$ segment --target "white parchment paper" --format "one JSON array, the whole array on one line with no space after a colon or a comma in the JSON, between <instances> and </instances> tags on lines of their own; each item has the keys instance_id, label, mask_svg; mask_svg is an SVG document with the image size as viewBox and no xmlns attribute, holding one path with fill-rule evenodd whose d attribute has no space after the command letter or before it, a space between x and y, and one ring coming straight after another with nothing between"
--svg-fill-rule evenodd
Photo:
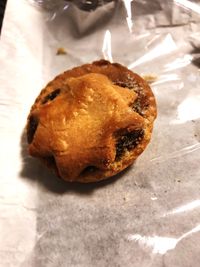
<instances>
[{"instance_id":1,"label":"white parchment paper","mask_svg":"<svg viewBox=\"0 0 200 267\"><path fill-rule=\"evenodd\" d=\"M8 0L0 43L0 60L1 64L0 79L0 254L0 266L31 267L99 266L158 267L164 266L173 267L200 267L200 169L199 165L200 131L200 46L199 1L174 0L170 1L114 1L87 14L72 4L62 3L56 7L48 9L39 8L27 1ZM93 60L104 58L121 63L142 75L155 74L158 79L151 85L158 103L158 114L151 143L134 165L118 176L103 182L88 185L70 184L60 180L36 160L29 157L26 150L26 141L23 135L24 128L29 110L35 98L46 83L62 71ZM59 56L55 54L60 46L68 53Z\"/></svg>"}]
</instances>

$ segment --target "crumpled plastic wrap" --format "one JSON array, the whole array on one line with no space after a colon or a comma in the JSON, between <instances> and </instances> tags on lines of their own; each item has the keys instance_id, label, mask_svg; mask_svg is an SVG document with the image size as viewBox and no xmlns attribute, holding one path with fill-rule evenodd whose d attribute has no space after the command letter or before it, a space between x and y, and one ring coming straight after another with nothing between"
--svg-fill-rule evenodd
<instances>
[{"instance_id":1,"label":"crumpled plastic wrap","mask_svg":"<svg viewBox=\"0 0 200 267\"><path fill-rule=\"evenodd\" d=\"M143 0L99 1L96 7L84 9L77 1L58 1L52 6L53 1L46 1L46 5L39 5L35 2L8 0L0 43L0 59L1 63L0 82L0 223L0 266L31 267L101 266L154 267L199 267L200 261L200 106L200 2L185 0L164 1L160 0L148 1ZM65 70L84 63L96 60L101 58L123 64L150 80L158 104L158 114L151 142L148 147L132 166L116 177L96 184L70 184L60 180L36 160L28 156L26 148L26 140L23 133L27 115L31 105L43 86L56 75ZM65 53L56 54L59 49Z\"/></svg>"}]
</instances>

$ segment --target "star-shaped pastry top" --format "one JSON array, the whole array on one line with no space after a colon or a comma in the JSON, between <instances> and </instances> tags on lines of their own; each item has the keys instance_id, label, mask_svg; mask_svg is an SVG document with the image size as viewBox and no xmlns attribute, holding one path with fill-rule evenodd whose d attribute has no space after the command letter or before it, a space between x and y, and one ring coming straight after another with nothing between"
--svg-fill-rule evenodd
<instances>
[{"instance_id":1,"label":"star-shaped pastry top","mask_svg":"<svg viewBox=\"0 0 200 267\"><path fill-rule=\"evenodd\" d=\"M97 168L104 169L108 168L109 164L115 162L116 150L116 138L120 133L142 128L144 120L138 113L134 112L131 106L137 97L137 94L132 90L115 85L104 75L95 73L91 73L75 78L69 78L62 81L59 88L60 93L54 100L43 105L36 104L33 110L32 114L38 118L38 125L32 142L29 147L30 154L34 156L45 157L53 156L55 160L59 174L63 178L68 177L68 180L75 180L82 171L89 166L96 166Z\"/></svg>"}]
</instances>

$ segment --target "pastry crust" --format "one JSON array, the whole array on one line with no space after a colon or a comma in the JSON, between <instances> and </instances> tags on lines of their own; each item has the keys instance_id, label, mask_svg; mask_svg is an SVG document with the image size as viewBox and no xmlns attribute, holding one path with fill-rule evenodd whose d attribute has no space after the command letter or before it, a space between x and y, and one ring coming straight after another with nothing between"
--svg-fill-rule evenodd
<instances>
[{"instance_id":1,"label":"pastry crust","mask_svg":"<svg viewBox=\"0 0 200 267\"><path fill-rule=\"evenodd\" d=\"M59 75L42 90L31 109L27 123L27 137L29 145L29 151L30 155L40 158L46 165L55 170L59 176L68 181L93 182L105 179L118 173L130 165L144 150L150 140L153 126L153 122L156 117L156 105L154 96L149 86L141 77L119 64L115 63L113 64L104 60L100 60L92 63L83 65L67 71Z\"/></svg>"}]
</instances>

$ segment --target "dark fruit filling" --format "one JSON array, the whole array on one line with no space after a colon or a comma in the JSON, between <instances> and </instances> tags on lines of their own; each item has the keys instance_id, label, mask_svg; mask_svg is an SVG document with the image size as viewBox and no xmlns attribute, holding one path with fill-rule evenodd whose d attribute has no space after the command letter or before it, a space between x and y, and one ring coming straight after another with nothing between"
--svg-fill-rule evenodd
<instances>
[{"instance_id":1,"label":"dark fruit filling","mask_svg":"<svg viewBox=\"0 0 200 267\"><path fill-rule=\"evenodd\" d=\"M126 133L126 134L121 136L117 141L116 146L116 160L118 160L122 157L126 150L129 150L137 146L139 142L143 137L144 135L144 130L142 129L138 129L140 130L134 130L136 131Z\"/></svg>"},{"instance_id":2,"label":"dark fruit filling","mask_svg":"<svg viewBox=\"0 0 200 267\"><path fill-rule=\"evenodd\" d=\"M40 159L45 163L47 167L54 170L59 177L59 173L58 170L54 156L48 156L46 157L41 157Z\"/></svg>"},{"instance_id":3,"label":"dark fruit filling","mask_svg":"<svg viewBox=\"0 0 200 267\"><path fill-rule=\"evenodd\" d=\"M125 82L121 82L119 81L115 83L115 84L119 86L129 88L130 90L134 90L135 94L136 92L138 96L136 100L133 104L132 107L134 111L138 113L142 116L145 117L145 111L148 109L149 105L148 99L144 96L144 92L141 89L142 86L140 86L133 80Z\"/></svg>"},{"instance_id":4,"label":"dark fruit filling","mask_svg":"<svg viewBox=\"0 0 200 267\"><path fill-rule=\"evenodd\" d=\"M119 86L122 87L130 89L135 89L133 88L137 85L134 81L130 80L132 81L125 81L127 82L120 81L116 81L114 84Z\"/></svg>"},{"instance_id":5,"label":"dark fruit filling","mask_svg":"<svg viewBox=\"0 0 200 267\"><path fill-rule=\"evenodd\" d=\"M99 170L97 167L93 166L87 166L81 173L82 177L83 176L93 173L98 170Z\"/></svg>"},{"instance_id":6,"label":"dark fruit filling","mask_svg":"<svg viewBox=\"0 0 200 267\"><path fill-rule=\"evenodd\" d=\"M49 94L43 99L42 104L46 104L47 102L51 101L57 97L60 93L61 90L59 89L57 89L55 90Z\"/></svg>"},{"instance_id":7,"label":"dark fruit filling","mask_svg":"<svg viewBox=\"0 0 200 267\"><path fill-rule=\"evenodd\" d=\"M143 116L143 113L140 100L138 99L136 99L136 100L133 104L132 106L133 110L139 114L139 115Z\"/></svg>"},{"instance_id":8,"label":"dark fruit filling","mask_svg":"<svg viewBox=\"0 0 200 267\"><path fill-rule=\"evenodd\" d=\"M36 117L32 116L30 116L28 125L27 130L27 135L28 143L30 144L32 141L36 130L38 125L38 119Z\"/></svg>"},{"instance_id":9,"label":"dark fruit filling","mask_svg":"<svg viewBox=\"0 0 200 267\"><path fill-rule=\"evenodd\" d=\"M56 165L55 158L52 156L47 157L43 158L45 159L47 164L50 166L51 166L55 167Z\"/></svg>"},{"instance_id":10,"label":"dark fruit filling","mask_svg":"<svg viewBox=\"0 0 200 267\"><path fill-rule=\"evenodd\" d=\"M44 160L48 167L53 168L56 170L57 170L57 167L56 162L54 156L49 156L41 159Z\"/></svg>"}]
</instances>

